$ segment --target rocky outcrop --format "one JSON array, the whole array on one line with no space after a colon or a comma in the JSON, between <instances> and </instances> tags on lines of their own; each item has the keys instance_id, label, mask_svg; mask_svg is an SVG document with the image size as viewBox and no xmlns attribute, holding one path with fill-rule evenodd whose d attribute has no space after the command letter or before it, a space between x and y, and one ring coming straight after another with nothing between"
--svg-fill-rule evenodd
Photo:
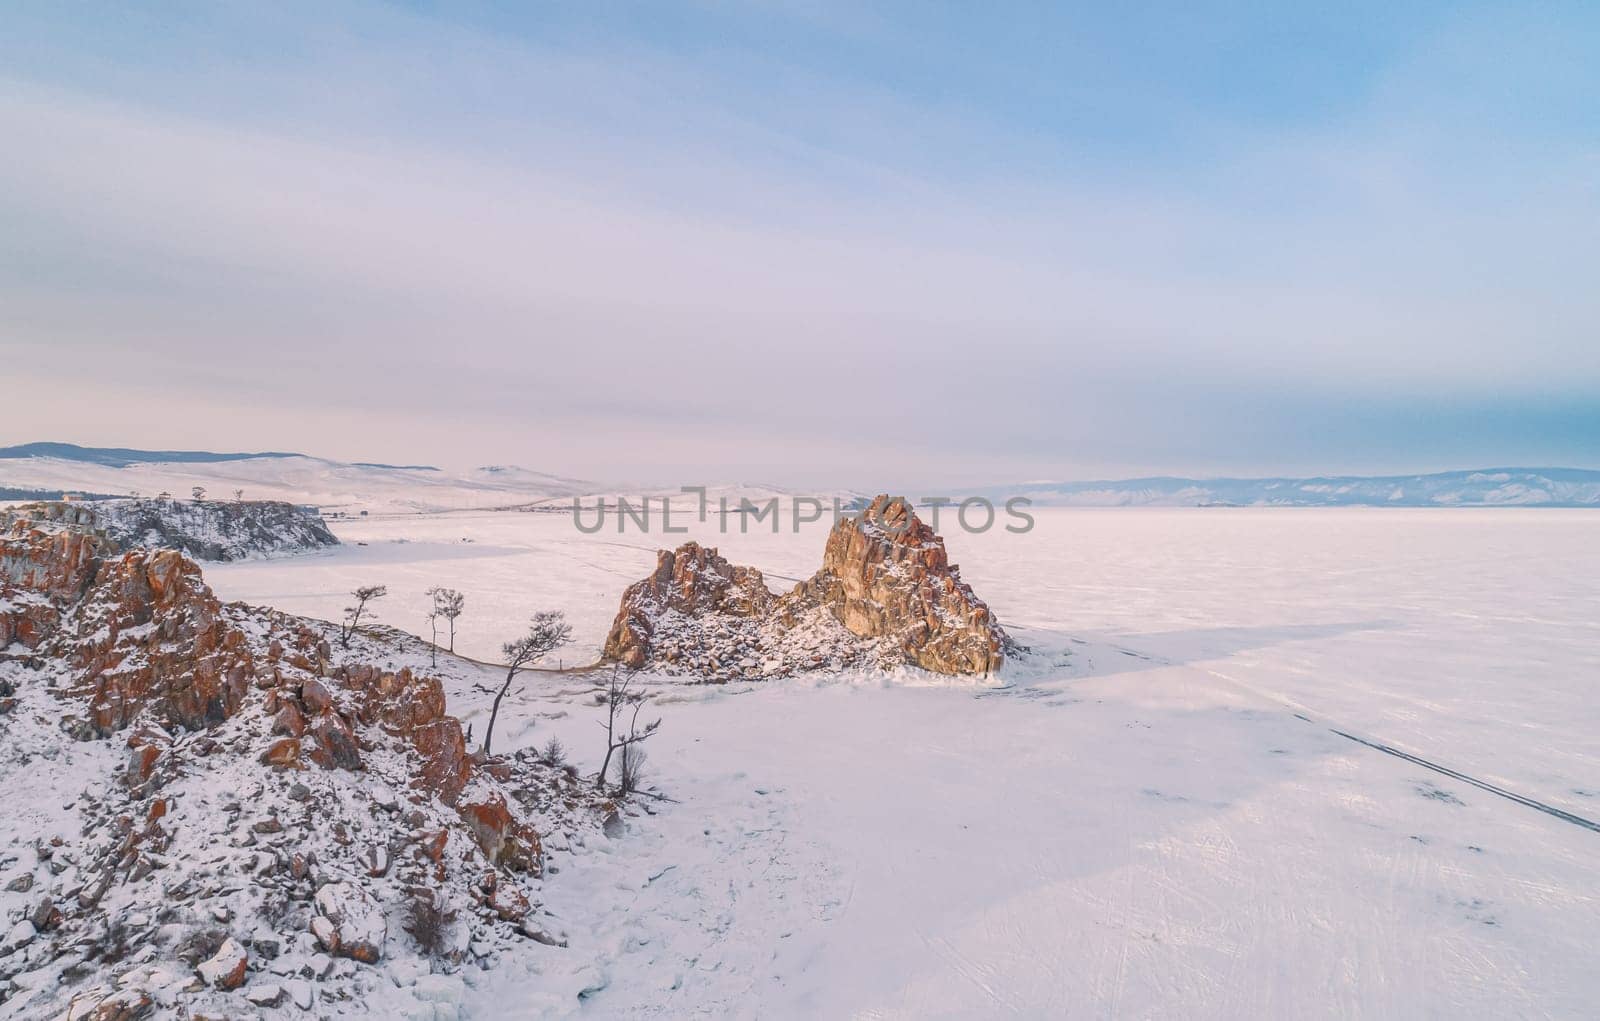
<instances>
[{"instance_id":1,"label":"rocky outcrop","mask_svg":"<svg viewBox=\"0 0 1600 1021\"><path fill-rule=\"evenodd\" d=\"M52 805L51 813L19 816L16 825L62 825L60 831L14 836L27 855L0 856L6 887L0 902L0 935L15 930L19 947L0 953L0 1013L61 1017L64 999L107 1018L158 1000L176 1016L256 1016L252 1007L292 998L300 1010L347 1002L374 979L361 974L400 953L414 972L422 939L398 924L424 895L440 912L420 968L452 969L543 935L535 888L544 869L544 832L601 834L610 803L575 773L527 754L496 758L469 755L461 723L447 713L442 683L414 669L379 667L397 652L362 634L334 661L333 625L216 600L193 561L170 549L121 552L79 526L43 530L23 525L0 537L0 620L9 621L0 664L0 787L25 785ZM82 961L95 961L97 986L77 985Z\"/></svg>"},{"instance_id":2,"label":"rocky outcrop","mask_svg":"<svg viewBox=\"0 0 1600 1021\"><path fill-rule=\"evenodd\" d=\"M838 521L827 540L821 570L779 599L770 594L759 570L731 565L715 551L690 542L673 551L660 551L653 575L629 587L603 650L603 658L634 668L653 667L667 673L691 673L713 681L781 676L807 670L907 664L943 674L989 675L1002 666L1008 639L985 603L961 580L958 567L949 563L943 540L918 518L906 500L881 494L858 516Z\"/></svg>"},{"instance_id":3,"label":"rocky outcrop","mask_svg":"<svg viewBox=\"0 0 1600 1021\"><path fill-rule=\"evenodd\" d=\"M221 607L193 562L173 550L139 551L103 561L80 607L73 614L71 628L58 634L49 650L76 668L71 693L86 697L89 720L100 735L120 730L145 712L166 726L199 729L224 721L238 709L257 671L245 634L225 621Z\"/></svg>"},{"instance_id":4,"label":"rocky outcrop","mask_svg":"<svg viewBox=\"0 0 1600 1021\"><path fill-rule=\"evenodd\" d=\"M314 510L279 501L218 501L133 498L91 501L49 501L15 506L0 511L0 526L22 521L42 525L63 525L79 531L95 533L122 550L139 548L176 550L202 561L231 561L251 556L295 553L336 545L338 541Z\"/></svg>"}]
</instances>

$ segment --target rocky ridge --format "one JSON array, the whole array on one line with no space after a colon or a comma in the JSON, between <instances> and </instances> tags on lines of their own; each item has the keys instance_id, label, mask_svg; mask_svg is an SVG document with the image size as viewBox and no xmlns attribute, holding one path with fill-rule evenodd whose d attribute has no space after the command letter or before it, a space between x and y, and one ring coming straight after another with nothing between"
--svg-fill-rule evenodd
<instances>
[{"instance_id":1,"label":"rocky ridge","mask_svg":"<svg viewBox=\"0 0 1600 1021\"><path fill-rule=\"evenodd\" d=\"M90 501L48 501L0 508L0 529L19 521L68 526L101 534L121 551L140 548L177 550L198 560L226 562L254 556L290 554L338 545L338 540L315 512L283 501L215 501L162 498L134 498Z\"/></svg>"},{"instance_id":2,"label":"rocky ridge","mask_svg":"<svg viewBox=\"0 0 1600 1021\"><path fill-rule=\"evenodd\" d=\"M819 572L779 598L770 593L759 570L730 564L714 550L689 541L673 551L659 550L656 571L627 589L603 649L603 658L630 667L720 681L780 677L806 671L908 665L943 674L988 676L1001 667L1010 642L985 603L961 580L958 566L949 563L943 540L918 518L906 500L881 494L859 516L841 519L829 534Z\"/></svg>"},{"instance_id":3,"label":"rocky ridge","mask_svg":"<svg viewBox=\"0 0 1600 1021\"><path fill-rule=\"evenodd\" d=\"M0 541L0 783L31 791L14 813L0 858L0 1010L33 1015L132 1019L157 1011L237 1017L336 1007L398 984L397 968L448 1001L465 968L484 967L510 946L562 941L535 905L545 862L543 835L558 833L563 846L597 834L616 809L570 772L524 754L495 758L472 756L436 678L373 665L383 655L366 636L335 654L331 625L216 600L192 561L172 550L117 552L104 537L74 527L49 530L18 522ZM415 933L422 904L432 906L430 933Z\"/></svg>"}]
</instances>

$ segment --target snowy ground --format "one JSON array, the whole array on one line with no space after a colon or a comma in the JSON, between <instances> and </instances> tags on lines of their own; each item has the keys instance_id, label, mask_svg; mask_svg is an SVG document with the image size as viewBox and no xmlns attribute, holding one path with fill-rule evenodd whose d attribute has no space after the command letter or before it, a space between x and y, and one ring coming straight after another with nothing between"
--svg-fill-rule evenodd
<instances>
[{"instance_id":1,"label":"snowy ground","mask_svg":"<svg viewBox=\"0 0 1600 1021\"><path fill-rule=\"evenodd\" d=\"M945 533L954 561L1034 658L1007 668L1007 688L783 682L752 690L668 686L657 691L663 731L649 746L657 784L675 800L631 822L627 838L573 858L544 888L547 908L564 920L572 947L506 962L469 994L479 1016L536 1016L580 969L586 1012L611 1015L858 1016L1591 1016L1600 988L1600 834L1334 734L1377 740L1587 819L1600 819L1600 619L1600 529L1592 512L1315 510L1049 511L1029 535ZM648 572L655 547L693 536L765 571L775 586L810 573L821 559L822 528L799 535L582 536L562 514L406 515L341 523L338 552L207 568L218 595L333 617L354 584L388 583L381 620L422 631L426 587L451 584L469 596L457 648L488 659L534 609L566 608L578 632L566 662L592 660L624 585ZM560 736L590 769L600 741L581 675L537 675L500 726L517 745ZM453 707L474 722L486 715L483 695L458 682Z\"/></svg>"}]
</instances>

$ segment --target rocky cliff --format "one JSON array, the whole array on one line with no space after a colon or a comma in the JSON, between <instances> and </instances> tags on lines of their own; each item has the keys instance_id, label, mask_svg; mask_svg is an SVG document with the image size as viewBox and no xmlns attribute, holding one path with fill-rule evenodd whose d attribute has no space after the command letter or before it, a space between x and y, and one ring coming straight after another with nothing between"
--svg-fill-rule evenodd
<instances>
[{"instance_id":1,"label":"rocky cliff","mask_svg":"<svg viewBox=\"0 0 1600 1021\"><path fill-rule=\"evenodd\" d=\"M258 555L288 554L337 545L338 540L315 512L281 501L188 501L169 499L117 499L79 502L49 501L0 509L0 528L19 520L62 525L100 533L119 548L174 549L201 561L230 561Z\"/></svg>"},{"instance_id":2,"label":"rocky cliff","mask_svg":"<svg viewBox=\"0 0 1600 1021\"><path fill-rule=\"evenodd\" d=\"M460 722L448 714L438 679L371 664L385 653L364 636L335 654L331 625L216 600L193 561L172 550L115 551L105 538L79 529L39 530L22 521L0 538L0 787L28 791L0 839L0 1013L71 1017L251 1016L272 1006L337 1012L371 992L393 989L387 961L441 976L526 939L552 942L534 905L545 858L540 833L598 831L611 806L575 775L525 756L486 758L469 754ZM416 932L421 905L433 905L433 939Z\"/></svg>"},{"instance_id":3,"label":"rocky cliff","mask_svg":"<svg viewBox=\"0 0 1600 1021\"><path fill-rule=\"evenodd\" d=\"M659 551L656 571L628 588L603 650L603 658L635 668L650 667L671 674L692 674L714 681L782 676L803 671L906 664L943 674L989 675L1002 666L1008 639L988 608L961 579L958 567L949 563L942 539L920 520L905 500L880 494L862 514L838 521L826 543L821 570L781 598L771 595L759 570L731 565L716 552L690 541L675 551Z\"/></svg>"}]
</instances>

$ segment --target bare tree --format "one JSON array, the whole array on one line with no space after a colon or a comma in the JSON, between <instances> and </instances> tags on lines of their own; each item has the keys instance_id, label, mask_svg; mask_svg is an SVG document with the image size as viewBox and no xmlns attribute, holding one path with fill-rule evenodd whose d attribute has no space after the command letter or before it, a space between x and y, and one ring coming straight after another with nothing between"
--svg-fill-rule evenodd
<instances>
[{"instance_id":1,"label":"bare tree","mask_svg":"<svg viewBox=\"0 0 1600 1021\"><path fill-rule=\"evenodd\" d=\"M432 667L437 667L437 646L439 613L436 604L430 608L427 617L431 630L430 646L430 663ZM434 591L430 589L430 594Z\"/></svg>"},{"instance_id":2,"label":"bare tree","mask_svg":"<svg viewBox=\"0 0 1600 1021\"><path fill-rule=\"evenodd\" d=\"M638 717L644 703L644 694L630 690L636 674L635 670L624 672L619 665L611 671L604 696L607 718L603 725L606 732L607 750L601 769L597 775L596 786L603 790L613 756L620 751L623 755L622 768L624 788L629 782L628 773L630 756L643 751L632 747L654 735L662 722L659 718L649 723L641 730L638 725ZM625 734L619 729L619 717L631 708ZM636 765L633 780L637 781L639 773Z\"/></svg>"},{"instance_id":3,"label":"bare tree","mask_svg":"<svg viewBox=\"0 0 1600 1021\"><path fill-rule=\"evenodd\" d=\"M234 489L233 494L236 502L241 503L243 502L243 489Z\"/></svg>"},{"instance_id":4,"label":"bare tree","mask_svg":"<svg viewBox=\"0 0 1600 1021\"><path fill-rule=\"evenodd\" d=\"M452 653L457 618L461 615L464 609L464 594L454 589L436 586L427 591L432 599L433 614L447 622L448 626L448 651Z\"/></svg>"},{"instance_id":5,"label":"bare tree","mask_svg":"<svg viewBox=\"0 0 1600 1021\"><path fill-rule=\"evenodd\" d=\"M172 499L170 492L164 490L158 493L157 498L159 500L168 501Z\"/></svg>"},{"instance_id":6,"label":"bare tree","mask_svg":"<svg viewBox=\"0 0 1600 1021\"><path fill-rule=\"evenodd\" d=\"M533 615L527 633L520 639L503 645L502 652L508 663L506 677L494 700L481 751L487 756L491 750L492 734L502 700L508 692L517 674L541 658L570 641L572 630L561 611L543 611Z\"/></svg>"},{"instance_id":7,"label":"bare tree","mask_svg":"<svg viewBox=\"0 0 1600 1021\"><path fill-rule=\"evenodd\" d=\"M352 635L367 612L368 603L387 595L387 587L382 585L357 587L351 594L355 601L354 605L345 608L340 637L341 647L347 649Z\"/></svg>"},{"instance_id":8,"label":"bare tree","mask_svg":"<svg viewBox=\"0 0 1600 1021\"><path fill-rule=\"evenodd\" d=\"M194 501L198 503L204 500L206 493L206 489L202 486L196 486L192 487L191 492Z\"/></svg>"}]
</instances>

